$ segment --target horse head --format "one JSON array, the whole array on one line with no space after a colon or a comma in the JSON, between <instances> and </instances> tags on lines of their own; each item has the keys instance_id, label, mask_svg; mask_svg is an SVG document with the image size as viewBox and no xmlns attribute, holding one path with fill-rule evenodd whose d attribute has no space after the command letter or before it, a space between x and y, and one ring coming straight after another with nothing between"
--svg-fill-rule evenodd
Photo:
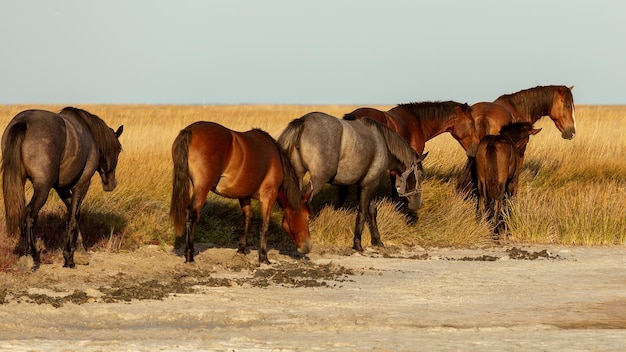
<instances>
[{"instance_id":1,"label":"horse head","mask_svg":"<svg viewBox=\"0 0 626 352\"><path fill-rule=\"evenodd\" d=\"M103 152L101 152L98 170L97 170L101 178L104 191L111 191L115 189L117 184L116 175L116 170L119 154L121 151L121 146L118 140L123 131L123 124L115 132L110 128L111 132L115 137L116 142L117 140L117 145Z\"/></svg>"},{"instance_id":2,"label":"horse head","mask_svg":"<svg viewBox=\"0 0 626 352\"><path fill-rule=\"evenodd\" d=\"M456 114L455 122L452 128L451 133L456 140L460 143L465 150L467 155L471 157L475 155L477 145L480 141L475 121L472 112L472 107L466 103L455 106Z\"/></svg>"},{"instance_id":3,"label":"horse head","mask_svg":"<svg viewBox=\"0 0 626 352\"><path fill-rule=\"evenodd\" d=\"M573 86L570 87L560 86L554 91L554 96L551 108L550 107L549 115L561 133L563 139L573 139L575 135L576 129L574 105L572 92Z\"/></svg>"},{"instance_id":4,"label":"horse head","mask_svg":"<svg viewBox=\"0 0 626 352\"><path fill-rule=\"evenodd\" d=\"M311 211L310 202L309 204L312 194L312 189L303 193L298 208L290 206L288 201L286 200L286 196L283 192L279 192L279 201L283 209L283 213L282 226L285 231L290 237L294 243L299 253L306 254L310 252L312 248L310 231L309 228L309 220Z\"/></svg>"},{"instance_id":5,"label":"horse head","mask_svg":"<svg viewBox=\"0 0 626 352\"><path fill-rule=\"evenodd\" d=\"M406 197L408 201L408 207L410 211L417 212L421 208L423 203L422 198L422 190L423 170L422 161L424 160L428 153L421 155L416 153L416 157L409 167L396 176L395 186L398 193L401 197Z\"/></svg>"}]
</instances>

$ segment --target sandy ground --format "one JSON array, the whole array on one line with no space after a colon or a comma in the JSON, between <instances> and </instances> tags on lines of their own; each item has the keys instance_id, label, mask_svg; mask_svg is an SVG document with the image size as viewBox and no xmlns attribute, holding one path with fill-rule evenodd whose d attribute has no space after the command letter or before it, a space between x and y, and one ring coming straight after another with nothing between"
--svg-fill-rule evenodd
<instances>
[{"instance_id":1,"label":"sandy ground","mask_svg":"<svg viewBox=\"0 0 626 352\"><path fill-rule=\"evenodd\" d=\"M362 254L345 249L317 250L305 259L272 250L269 254L272 265L256 266L257 253L254 249L247 255L238 255L233 248L201 248L194 264L184 264L181 255L170 248L148 247L133 253L90 253L89 265L80 265L74 270L62 268L60 259L33 272L26 271L0 274L0 351L54 350L59 351L111 351L206 350L229 351L307 351L324 350L345 351L460 350L605 351L626 349L626 247L534 247L517 245L478 249L412 249L386 248L379 251L367 250Z\"/></svg>"}]
</instances>

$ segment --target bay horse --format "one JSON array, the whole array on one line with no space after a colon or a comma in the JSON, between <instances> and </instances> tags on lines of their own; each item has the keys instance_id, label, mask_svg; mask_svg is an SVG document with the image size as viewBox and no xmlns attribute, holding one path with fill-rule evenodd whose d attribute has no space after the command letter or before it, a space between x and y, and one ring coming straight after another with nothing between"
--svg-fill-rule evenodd
<instances>
[{"instance_id":1,"label":"bay horse","mask_svg":"<svg viewBox=\"0 0 626 352\"><path fill-rule=\"evenodd\" d=\"M475 163L478 191L478 201L476 211L477 220L485 214L494 228L494 239L498 238L500 234L504 232L506 227L502 215L506 198L510 198L513 194L511 186L517 183L521 169L519 162L523 155L530 136L538 133L542 129L534 129L531 122L520 122L504 126L498 135L487 135L481 139L476 152Z\"/></svg>"},{"instance_id":2,"label":"bay horse","mask_svg":"<svg viewBox=\"0 0 626 352\"><path fill-rule=\"evenodd\" d=\"M561 133L562 139L573 139L576 133L575 110L572 92L573 87L550 85L552 86L540 86L519 91L515 93L502 95L493 102L482 102L472 105L472 113L476 122L476 126L480 139L488 134L496 135L504 125L517 122L526 122L535 123L544 116L549 116Z\"/></svg>"},{"instance_id":3,"label":"bay horse","mask_svg":"<svg viewBox=\"0 0 626 352\"><path fill-rule=\"evenodd\" d=\"M278 138L278 142L285 150L293 165L298 177L302 181L306 173L310 173L310 183L302 188L308 190L312 197L321 191L324 184L328 183L341 186L357 185L359 202L353 241L353 249L363 251L361 240L363 227L367 222L371 235L371 243L375 246L383 246L376 221L377 211L373 198L381 177L389 170L395 170L400 176L401 181L396 184L402 196L407 197L409 209L416 212L422 205L422 184L423 173L422 162L426 155L420 155L413 150L405 140L392 130L370 118L364 118L360 120L344 120L319 112L311 112L297 119L292 120Z\"/></svg>"},{"instance_id":4,"label":"bay horse","mask_svg":"<svg viewBox=\"0 0 626 352\"><path fill-rule=\"evenodd\" d=\"M486 135L497 135L503 126L518 122L526 122L535 123L544 116L549 116L561 133L563 139L573 139L576 133L575 110L572 92L573 86L569 87L561 85L551 85L549 86L540 86L519 91L515 93L502 95L493 102L480 102L472 105L472 114L475 120L478 137L482 138ZM461 192L468 192L475 193L471 173L473 159L470 155L456 188ZM523 162L523 155L520 161L520 167Z\"/></svg>"},{"instance_id":5,"label":"bay horse","mask_svg":"<svg viewBox=\"0 0 626 352\"><path fill-rule=\"evenodd\" d=\"M413 150L419 154L423 154L426 142L440 134L448 132L459 142L468 155L474 155L475 147L480 142L477 134L471 108L467 103L460 103L453 101L436 102L417 102L400 104L387 111L382 111L367 107L359 108L345 115L344 119L351 120L369 117L390 128L407 141Z\"/></svg>"},{"instance_id":6,"label":"bay horse","mask_svg":"<svg viewBox=\"0 0 626 352\"><path fill-rule=\"evenodd\" d=\"M74 255L77 239L81 232L79 227L80 207L89 187L91 178L98 171L104 191L112 191L118 184L115 176L119 153L122 148L118 139L122 133L123 125L115 131L97 116L79 108L67 107L57 113L41 110L26 110L19 113L10 121L2 136L3 191L8 234L13 235L19 233L25 244L26 254L32 256L35 269L39 267L39 253L36 249L34 231L40 210L47 200L50 190L54 189L65 204L68 210L67 227L67 240L63 251L64 267L75 268ZM27 206L25 198L25 183L27 179L33 184L33 194Z\"/></svg>"},{"instance_id":7,"label":"bay horse","mask_svg":"<svg viewBox=\"0 0 626 352\"><path fill-rule=\"evenodd\" d=\"M185 255L186 262L194 262L194 230L209 191L227 198L238 199L243 213L243 234L239 241L238 252L245 253L249 228L253 215L251 207L251 199L260 199L262 224L260 232L259 264L263 263L270 264L267 255L266 235L269 225L272 207L277 200L283 209L282 226L294 242L299 253L305 254L310 252L311 248L309 226L309 205L310 194L301 194L297 176L288 159L274 139L264 131L256 128L246 132L236 132L214 122L198 121L181 130L172 145L172 154L174 170L170 215L177 235L184 233L186 242Z\"/></svg>"}]
</instances>

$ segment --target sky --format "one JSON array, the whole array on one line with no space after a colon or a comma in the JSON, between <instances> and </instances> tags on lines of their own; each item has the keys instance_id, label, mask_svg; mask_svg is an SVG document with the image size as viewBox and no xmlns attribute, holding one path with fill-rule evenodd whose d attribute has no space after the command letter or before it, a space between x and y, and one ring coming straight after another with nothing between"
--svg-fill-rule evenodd
<instances>
[{"instance_id":1,"label":"sky","mask_svg":"<svg viewBox=\"0 0 626 352\"><path fill-rule=\"evenodd\" d=\"M516 1L486 0L378 0L255 1L165 0L80 0L70 1L0 0L0 104L310 104L382 105L435 100L452 100L471 103L494 100L501 95L540 85L573 85L576 104L626 104L626 0L538 0Z\"/></svg>"}]
</instances>

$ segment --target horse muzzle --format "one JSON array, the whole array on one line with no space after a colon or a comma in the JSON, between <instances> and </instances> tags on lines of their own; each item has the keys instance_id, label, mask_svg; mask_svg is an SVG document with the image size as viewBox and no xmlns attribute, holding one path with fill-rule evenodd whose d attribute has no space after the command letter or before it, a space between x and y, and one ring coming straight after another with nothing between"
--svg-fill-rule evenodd
<instances>
[{"instance_id":1,"label":"horse muzzle","mask_svg":"<svg viewBox=\"0 0 626 352\"><path fill-rule=\"evenodd\" d=\"M575 128L571 127L567 128L565 128L562 132L562 138L565 139L570 140L574 138L575 134Z\"/></svg>"},{"instance_id":2,"label":"horse muzzle","mask_svg":"<svg viewBox=\"0 0 626 352\"><path fill-rule=\"evenodd\" d=\"M299 246L297 248L298 253L303 254L309 254L312 249L312 245L310 241L308 240L307 240Z\"/></svg>"},{"instance_id":3,"label":"horse muzzle","mask_svg":"<svg viewBox=\"0 0 626 352\"><path fill-rule=\"evenodd\" d=\"M106 180L103 179L102 182L102 186L104 191L107 192L113 191L116 187L117 186L117 182L115 178L104 181Z\"/></svg>"}]
</instances>

